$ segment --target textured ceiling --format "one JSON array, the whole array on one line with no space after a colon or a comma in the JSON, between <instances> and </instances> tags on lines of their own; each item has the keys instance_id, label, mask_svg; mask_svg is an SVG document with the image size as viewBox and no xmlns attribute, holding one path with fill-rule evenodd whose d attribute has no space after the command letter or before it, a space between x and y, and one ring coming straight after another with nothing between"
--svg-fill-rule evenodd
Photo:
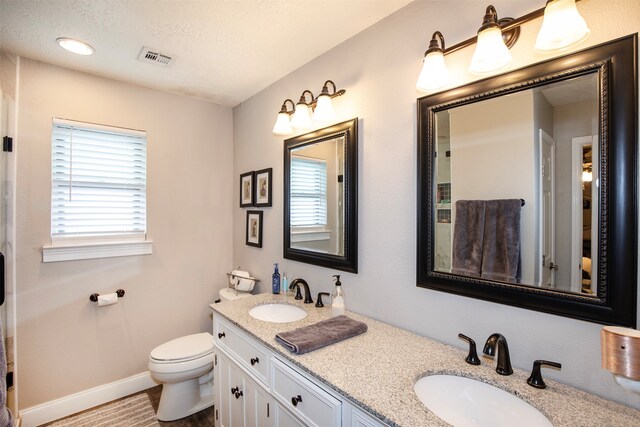
<instances>
[{"instance_id":1,"label":"textured ceiling","mask_svg":"<svg viewBox=\"0 0 640 427\"><path fill-rule=\"evenodd\" d=\"M0 49L26 57L152 88L205 99L226 106L234 106L258 92L287 74L407 4L410 0L279 0L191 0L0 0ZM97 50L93 56L84 57L63 51L54 41L59 37L77 38L91 44ZM169 67L139 62L137 58L143 46L173 57L176 61Z\"/></svg>"}]
</instances>

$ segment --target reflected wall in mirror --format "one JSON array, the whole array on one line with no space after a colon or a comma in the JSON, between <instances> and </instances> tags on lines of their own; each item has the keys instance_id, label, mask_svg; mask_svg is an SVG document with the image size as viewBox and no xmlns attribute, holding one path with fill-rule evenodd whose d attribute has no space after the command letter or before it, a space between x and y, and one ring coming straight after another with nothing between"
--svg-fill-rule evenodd
<instances>
[{"instance_id":1,"label":"reflected wall in mirror","mask_svg":"<svg viewBox=\"0 0 640 427\"><path fill-rule=\"evenodd\" d=\"M418 286L431 288L588 320L635 326L636 310L637 221L636 158L636 72L635 68L636 36L630 36L613 42L420 99L419 107Z\"/></svg>"},{"instance_id":2,"label":"reflected wall in mirror","mask_svg":"<svg viewBox=\"0 0 640 427\"><path fill-rule=\"evenodd\" d=\"M596 224L592 226L598 215L591 216L591 200L597 206L599 184L597 162L593 164L592 153L597 152L598 116L598 72L594 71L588 74L485 100L436 112L435 174L436 178L435 271L480 277L504 273L503 281L595 296L597 271L590 260L597 257L598 236ZM470 233L468 229L478 214L488 223L492 219L484 205L479 212L462 212L458 222L458 210L468 209L466 201L486 201L517 198L521 203L515 203L517 221L503 224L502 228L519 226L519 233L513 233L516 240L502 253L505 259L490 263L481 248L495 238L488 229L481 233ZM464 256L465 248L478 246L477 256L484 255L473 267L473 256ZM592 186L587 175L592 176L595 167L596 179ZM468 173L480 169L482 173ZM498 271L501 263L505 271Z\"/></svg>"},{"instance_id":3,"label":"reflected wall in mirror","mask_svg":"<svg viewBox=\"0 0 640 427\"><path fill-rule=\"evenodd\" d=\"M285 168L284 177L284 258L295 260L351 272L357 272L357 118L316 131L285 140L284 161Z\"/></svg>"}]
</instances>

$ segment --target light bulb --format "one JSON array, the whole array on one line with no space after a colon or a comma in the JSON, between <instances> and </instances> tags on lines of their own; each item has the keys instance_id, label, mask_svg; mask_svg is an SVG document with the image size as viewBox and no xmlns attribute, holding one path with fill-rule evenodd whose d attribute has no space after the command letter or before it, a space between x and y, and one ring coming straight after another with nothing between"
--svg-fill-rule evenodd
<instances>
[{"instance_id":1,"label":"light bulb","mask_svg":"<svg viewBox=\"0 0 640 427\"><path fill-rule=\"evenodd\" d=\"M564 49L585 40L589 36L590 31L585 21L578 11L574 0L554 0L547 4L545 8L543 22L535 43L534 50L540 52L549 52Z\"/></svg>"},{"instance_id":2,"label":"light bulb","mask_svg":"<svg viewBox=\"0 0 640 427\"><path fill-rule=\"evenodd\" d=\"M501 28L497 25L484 29L478 33L477 44L469 69L472 74L486 74L506 67L512 60L511 55L503 40Z\"/></svg>"},{"instance_id":3,"label":"light bulb","mask_svg":"<svg viewBox=\"0 0 640 427\"><path fill-rule=\"evenodd\" d=\"M81 55L93 55L94 51L93 47L81 41L69 38L59 38L55 41L63 48L68 51Z\"/></svg>"},{"instance_id":4,"label":"light bulb","mask_svg":"<svg viewBox=\"0 0 640 427\"><path fill-rule=\"evenodd\" d=\"M273 129L273 133L277 135L288 135L292 133L292 129L291 124L288 113L284 112L280 112L277 117L277 119Z\"/></svg>"},{"instance_id":5,"label":"light bulb","mask_svg":"<svg viewBox=\"0 0 640 427\"><path fill-rule=\"evenodd\" d=\"M296 106L295 111L291 120L291 124L294 128L301 129L306 129L311 127L311 117L308 105L304 103L298 103Z\"/></svg>"},{"instance_id":6,"label":"light bulb","mask_svg":"<svg viewBox=\"0 0 640 427\"><path fill-rule=\"evenodd\" d=\"M442 51L428 52L423 61L423 66L416 85L417 89L423 91L430 91L446 86L450 81L450 77L446 65Z\"/></svg>"},{"instance_id":7,"label":"light bulb","mask_svg":"<svg viewBox=\"0 0 640 427\"><path fill-rule=\"evenodd\" d=\"M336 116L332 103L330 95L320 94L317 99L317 103L313 115L313 120L321 122L328 122L334 120Z\"/></svg>"}]
</instances>

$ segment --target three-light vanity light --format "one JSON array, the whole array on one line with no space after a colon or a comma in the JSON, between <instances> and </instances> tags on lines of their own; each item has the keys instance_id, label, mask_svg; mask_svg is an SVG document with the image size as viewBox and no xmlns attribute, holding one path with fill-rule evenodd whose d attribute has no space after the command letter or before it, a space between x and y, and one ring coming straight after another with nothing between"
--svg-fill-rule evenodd
<instances>
[{"instance_id":1,"label":"three-light vanity light","mask_svg":"<svg viewBox=\"0 0 640 427\"><path fill-rule=\"evenodd\" d=\"M343 89L337 90L336 86L333 81L327 80L324 84L321 91L316 98L311 91L307 90L303 91L297 104L290 99L286 99L283 103L275 124L273 130L274 135L288 135L293 133L293 128L300 130L308 129L312 127L314 122L327 123L335 119L335 113L332 103L332 98L342 95L347 92ZM329 91L329 84L332 88L332 92ZM287 108L289 102L291 109ZM309 95L310 99L306 96Z\"/></svg>"},{"instance_id":2,"label":"three-light vanity light","mask_svg":"<svg viewBox=\"0 0 640 427\"><path fill-rule=\"evenodd\" d=\"M445 86L451 81L443 55L477 43L469 68L469 72L478 75L486 75L507 67L512 60L509 50L517 41L522 24L543 15L543 22L536 39L534 50L540 53L546 53L564 50L587 39L590 31L585 21L579 13L575 4L577 0L548 0L545 7L516 19L510 18L498 19L497 10L491 5L487 7L482 24L476 36L446 49L443 35L438 31L434 33L423 61L423 66L416 85L417 89L424 91L432 91Z\"/></svg>"}]
</instances>

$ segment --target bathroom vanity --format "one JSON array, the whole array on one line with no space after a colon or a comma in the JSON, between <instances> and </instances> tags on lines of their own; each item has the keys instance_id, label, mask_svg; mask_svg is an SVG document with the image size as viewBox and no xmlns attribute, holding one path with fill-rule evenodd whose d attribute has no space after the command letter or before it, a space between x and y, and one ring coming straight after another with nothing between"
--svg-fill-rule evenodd
<instances>
[{"instance_id":1,"label":"bathroom vanity","mask_svg":"<svg viewBox=\"0 0 640 427\"><path fill-rule=\"evenodd\" d=\"M471 366L464 361L467 352L351 312L346 313L349 317L367 323L368 331L361 335L303 355L291 354L274 340L276 334L316 323L332 316L330 307L317 308L292 298L262 293L251 298L210 305L213 312L213 332L216 350L214 373L215 401L215 425L223 427L235 426L341 426L345 427L414 426L429 426L448 425L423 405L414 392L414 384L421 378L428 375L447 374L471 378L490 384L516 396L539 410L556 426L615 425L636 425L640 419L640 411L606 400L546 378L547 388L542 390L531 387L525 383L529 373L518 369L511 376L500 376L495 371L495 360L484 358L480 366ZM298 306L307 312L307 317L294 322L275 323L258 320L249 315L249 310L259 304L284 303ZM529 365L537 356L532 354L530 361L513 361L516 366ZM486 337L473 337L480 341Z\"/></svg>"}]
</instances>

